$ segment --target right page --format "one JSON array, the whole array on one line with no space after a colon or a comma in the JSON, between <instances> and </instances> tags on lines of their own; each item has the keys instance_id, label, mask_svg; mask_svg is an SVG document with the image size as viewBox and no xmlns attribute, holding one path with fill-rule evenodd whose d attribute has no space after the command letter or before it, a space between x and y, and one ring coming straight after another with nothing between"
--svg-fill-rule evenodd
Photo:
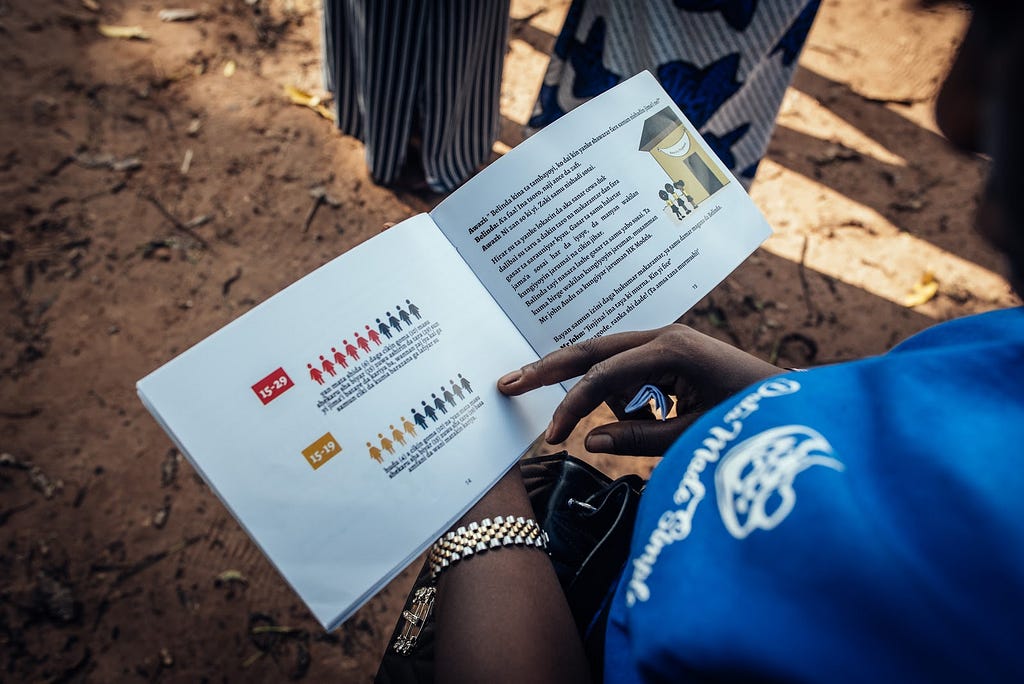
<instances>
[{"instance_id":1,"label":"right page","mask_svg":"<svg viewBox=\"0 0 1024 684\"><path fill-rule=\"evenodd\" d=\"M480 173L433 211L431 217L539 355L586 338L624 330L658 327L673 321L702 298L772 233L770 228L739 182L727 170L649 72L643 72L563 116Z\"/></svg>"}]
</instances>

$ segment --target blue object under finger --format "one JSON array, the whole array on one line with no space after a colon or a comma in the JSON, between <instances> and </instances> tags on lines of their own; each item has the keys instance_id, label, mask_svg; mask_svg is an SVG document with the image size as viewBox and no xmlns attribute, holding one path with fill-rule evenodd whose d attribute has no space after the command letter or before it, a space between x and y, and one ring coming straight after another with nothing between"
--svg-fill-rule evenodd
<instances>
[{"instance_id":1,"label":"blue object under finger","mask_svg":"<svg viewBox=\"0 0 1024 684\"><path fill-rule=\"evenodd\" d=\"M667 400L664 394L658 387L649 384L641 387L633 399L629 402L625 408L625 412L629 413L634 412L648 405L653 398L658 414L658 419L662 421L667 420L668 405Z\"/></svg>"}]
</instances>

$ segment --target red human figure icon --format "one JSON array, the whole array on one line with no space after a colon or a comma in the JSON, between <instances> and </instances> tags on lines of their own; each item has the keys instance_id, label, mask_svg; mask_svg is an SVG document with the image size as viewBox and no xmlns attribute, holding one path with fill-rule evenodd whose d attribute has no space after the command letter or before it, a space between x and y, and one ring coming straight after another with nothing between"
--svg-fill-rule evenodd
<instances>
[{"instance_id":1,"label":"red human figure icon","mask_svg":"<svg viewBox=\"0 0 1024 684\"><path fill-rule=\"evenodd\" d=\"M320 359L323 370L331 376L335 376L334 364L328 359L327 359L321 354Z\"/></svg>"},{"instance_id":2,"label":"red human figure icon","mask_svg":"<svg viewBox=\"0 0 1024 684\"><path fill-rule=\"evenodd\" d=\"M380 335L368 325L366 325L367 335L372 342L378 346L381 346L381 342Z\"/></svg>"},{"instance_id":3,"label":"red human figure icon","mask_svg":"<svg viewBox=\"0 0 1024 684\"><path fill-rule=\"evenodd\" d=\"M357 348L346 340L343 340L343 343L345 351L348 355L355 360L359 359L358 351Z\"/></svg>"},{"instance_id":4,"label":"red human figure icon","mask_svg":"<svg viewBox=\"0 0 1024 684\"><path fill-rule=\"evenodd\" d=\"M371 441L366 443L370 457L378 463L382 463L383 459L381 450L377 447L371 444Z\"/></svg>"},{"instance_id":5,"label":"red human figure icon","mask_svg":"<svg viewBox=\"0 0 1024 684\"><path fill-rule=\"evenodd\" d=\"M405 437L402 431L396 428L393 424L388 426L391 431L392 438L401 446L405 446Z\"/></svg>"},{"instance_id":6,"label":"red human figure icon","mask_svg":"<svg viewBox=\"0 0 1024 684\"><path fill-rule=\"evenodd\" d=\"M321 385L324 384L323 374L320 370L313 367L310 362L307 366L311 379Z\"/></svg>"},{"instance_id":7,"label":"red human figure icon","mask_svg":"<svg viewBox=\"0 0 1024 684\"><path fill-rule=\"evenodd\" d=\"M348 367L348 363L345 355L334 347L331 348L331 349L335 363L339 364L343 369Z\"/></svg>"},{"instance_id":8,"label":"red human figure icon","mask_svg":"<svg viewBox=\"0 0 1024 684\"><path fill-rule=\"evenodd\" d=\"M361 350L367 353L371 352L370 351L370 345L366 338L362 337L359 332L355 332L354 334L356 341L356 343Z\"/></svg>"}]
</instances>

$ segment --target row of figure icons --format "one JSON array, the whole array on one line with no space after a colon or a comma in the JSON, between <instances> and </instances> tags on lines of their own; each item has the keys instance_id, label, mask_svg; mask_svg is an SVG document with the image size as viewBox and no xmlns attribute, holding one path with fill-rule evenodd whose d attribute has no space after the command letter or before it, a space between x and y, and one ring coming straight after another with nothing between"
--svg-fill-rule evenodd
<instances>
[{"instance_id":1,"label":"row of figure icons","mask_svg":"<svg viewBox=\"0 0 1024 684\"><path fill-rule=\"evenodd\" d=\"M393 330L400 332L402 323L411 324L412 318L410 314L418 320L422 317L419 308L407 299L405 310L400 305L396 306L397 316L387 311L385 317L390 325L382 322L380 318L375 319L379 327L376 331L369 325L365 325L366 337L357 331L353 333L354 342L342 339L342 351L333 346L329 355L319 355L319 367L314 367L313 363L307 363L310 379L320 385L325 383L325 375L333 377L338 373L337 366L346 369L349 365L349 358L358 362L360 353L368 354L371 350L371 343L379 347L383 344L381 334L387 339L391 339Z\"/></svg>"},{"instance_id":2,"label":"row of figure icons","mask_svg":"<svg viewBox=\"0 0 1024 684\"><path fill-rule=\"evenodd\" d=\"M461 400L473 392L470 381L458 373L458 380L449 380L450 387L441 386L440 393L431 393L431 403L422 399L420 410L414 408L410 409L412 420L404 416L400 417L401 429L393 424L389 425L390 438L383 433L378 433L379 446L370 441L366 443L370 457L379 463L383 463L383 453L394 455L397 443L400 447L406 446L408 440L417 436L417 427L425 431L428 427L427 417L435 424L439 419L439 414L445 414L456 405L456 400Z\"/></svg>"},{"instance_id":3,"label":"row of figure icons","mask_svg":"<svg viewBox=\"0 0 1024 684\"><path fill-rule=\"evenodd\" d=\"M659 190L659 196L673 213L678 220L682 220L683 217L690 214L696 207L693 197L686 192L685 183L678 179L674 184L666 183L663 189Z\"/></svg>"}]
</instances>

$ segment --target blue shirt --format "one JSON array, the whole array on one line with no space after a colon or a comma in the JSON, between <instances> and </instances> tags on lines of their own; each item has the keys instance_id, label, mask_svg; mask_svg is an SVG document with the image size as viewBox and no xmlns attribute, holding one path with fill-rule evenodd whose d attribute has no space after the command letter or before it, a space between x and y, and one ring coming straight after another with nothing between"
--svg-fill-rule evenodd
<instances>
[{"instance_id":1,"label":"blue shirt","mask_svg":"<svg viewBox=\"0 0 1024 684\"><path fill-rule=\"evenodd\" d=\"M884 356L779 376L747 389L708 413L678 439L654 472L641 503L629 561L615 595L608 626L605 675L608 681L680 681L720 678L842 682L977 679L1024 681L1024 309L1016 308L960 319L923 331Z\"/></svg>"}]
</instances>

